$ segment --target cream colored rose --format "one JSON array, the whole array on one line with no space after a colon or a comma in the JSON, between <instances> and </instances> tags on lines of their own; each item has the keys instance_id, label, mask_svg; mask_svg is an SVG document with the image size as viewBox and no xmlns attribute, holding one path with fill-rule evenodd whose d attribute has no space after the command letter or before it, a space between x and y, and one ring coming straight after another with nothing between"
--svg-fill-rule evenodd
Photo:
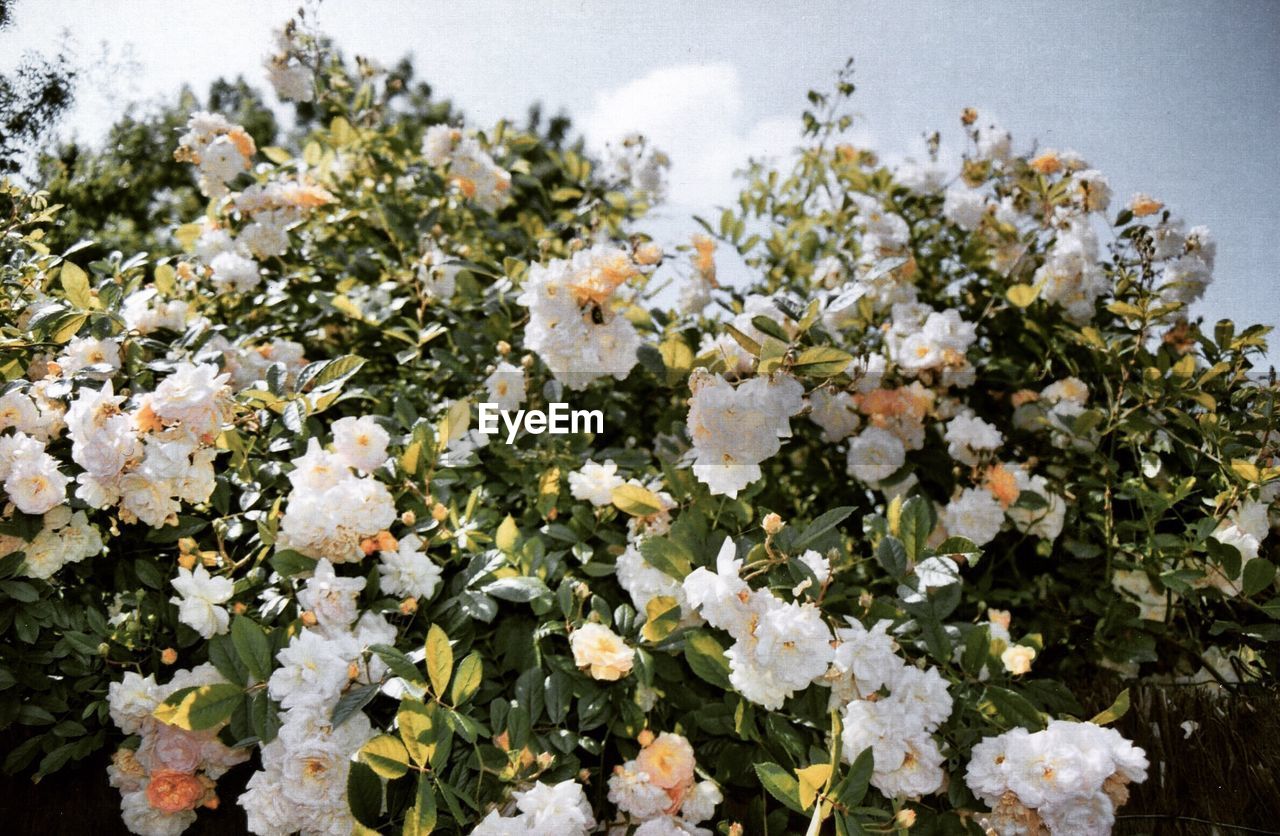
<instances>
[{"instance_id":1,"label":"cream colored rose","mask_svg":"<svg viewBox=\"0 0 1280 836\"><path fill-rule=\"evenodd\" d=\"M589 669L590 676L596 680L615 681L630 673L634 660L634 649L627 646L623 639L604 626L596 623L588 623L574 631L571 638L571 646L576 666Z\"/></svg>"},{"instance_id":2,"label":"cream colored rose","mask_svg":"<svg viewBox=\"0 0 1280 836\"><path fill-rule=\"evenodd\" d=\"M1010 645L1001 655L1001 661L1006 671L1014 675L1020 675L1028 673L1031 668L1031 663L1036 655L1036 650L1031 647L1020 645Z\"/></svg>"}]
</instances>

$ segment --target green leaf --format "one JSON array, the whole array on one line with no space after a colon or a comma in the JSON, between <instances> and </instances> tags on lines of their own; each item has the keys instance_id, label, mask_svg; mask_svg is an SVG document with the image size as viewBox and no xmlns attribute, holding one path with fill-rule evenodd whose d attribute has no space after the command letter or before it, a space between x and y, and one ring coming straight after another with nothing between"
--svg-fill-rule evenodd
<instances>
[{"instance_id":1,"label":"green leaf","mask_svg":"<svg viewBox=\"0 0 1280 836\"><path fill-rule=\"evenodd\" d=\"M402 741L412 761L419 766L426 766L434 753L437 740L433 707L415 700L407 699L402 701L397 717L397 723Z\"/></svg>"},{"instance_id":2,"label":"green leaf","mask_svg":"<svg viewBox=\"0 0 1280 836\"><path fill-rule=\"evenodd\" d=\"M63 263L60 273L60 282L67 300L80 309L88 309L92 307L92 298L90 284L88 276L83 269L69 261Z\"/></svg>"},{"instance_id":3,"label":"green leaf","mask_svg":"<svg viewBox=\"0 0 1280 836\"><path fill-rule=\"evenodd\" d=\"M244 691L240 686L227 683L220 683L181 689L171 695L154 710L154 716L162 722L190 731L197 731L212 728L226 721L241 703Z\"/></svg>"},{"instance_id":4,"label":"green leaf","mask_svg":"<svg viewBox=\"0 0 1280 836\"><path fill-rule=\"evenodd\" d=\"M539 578L527 576L514 576L496 580L484 586L482 592L502 600L523 603L550 596L550 591L544 582Z\"/></svg>"},{"instance_id":5,"label":"green leaf","mask_svg":"<svg viewBox=\"0 0 1280 836\"><path fill-rule=\"evenodd\" d=\"M948 556L954 558L962 558L971 565L976 564L982 555L981 549L969 539L957 536L950 536L933 551L937 556Z\"/></svg>"},{"instance_id":6,"label":"green leaf","mask_svg":"<svg viewBox=\"0 0 1280 836\"><path fill-rule=\"evenodd\" d=\"M437 624L432 624L428 630L425 645L425 661L433 692L438 696L443 696L450 680L453 664L453 654L448 635Z\"/></svg>"},{"instance_id":7,"label":"green leaf","mask_svg":"<svg viewBox=\"0 0 1280 836\"><path fill-rule=\"evenodd\" d=\"M691 554L680 544L666 537L654 537L645 538L640 545L641 555L649 565L677 580L682 580L693 571Z\"/></svg>"},{"instance_id":8,"label":"green leaf","mask_svg":"<svg viewBox=\"0 0 1280 836\"><path fill-rule=\"evenodd\" d=\"M795 361L793 368L796 373L812 377L824 378L838 375L846 369L853 358L848 353L829 346L815 346L806 349L799 354Z\"/></svg>"},{"instance_id":9,"label":"green leaf","mask_svg":"<svg viewBox=\"0 0 1280 836\"><path fill-rule=\"evenodd\" d=\"M483 678L483 661L480 654L473 652L463 659L459 665L454 679L450 694L450 701L455 706L463 704L479 689Z\"/></svg>"},{"instance_id":10,"label":"green leaf","mask_svg":"<svg viewBox=\"0 0 1280 836\"><path fill-rule=\"evenodd\" d=\"M804 814L804 807L800 802L798 781L789 771L773 762L758 763L754 767L758 777L764 787L772 796L797 813Z\"/></svg>"},{"instance_id":11,"label":"green leaf","mask_svg":"<svg viewBox=\"0 0 1280 836\"><path fill-rule=\"evenodd\" d=\"M363 709L379 692L381 685L373 684L356 687L343 694L334 707L331 716L331 722L335 727L340 725L356 713Z\"/></svg>"},{"instance_id":12,"label":"green leaf","mask_svg":"<svg viewBox=\"0 0 1280 836\"><path fill-rule=\"evenodd\" d=\"M358 752L358 761L365 764L383 779L394 780L406 774L409 768L409 756L406 747L397 737L388 734L384 734L369 740Z\"/></svg>"},{"instance_id":13,"label":"green leaf","mask_svg":"<svg viewBox=\"0 0 1280 836\"><path fill-rule=\"evenodd\" d=\"M1123 717L1128 711L1130 707L1130 696L1129 689L1125 688L1121 692L1109 707L1093 717L1089 722L1098 725L1107 725Z\"/></svg>"},{"instance_id":14,"label":"green leaf","mask_svg":"<svg viewBox=\"0 0 1280 836\"><path fill-rule=\"evenodd\" d=\"M855 807L861 803L867 792L874 765L873 758L873 749L869 747L859 754L852 764L839 789L837 795L841 803L849 807Z\"/></svg>"},{"instance_id":15,"label":"green leaf","mask_svg":"<svg viewBox=\"0 0 1280 836\"><path fill-rule=\"evenodd\" d=\"M692 630L685 638L685 659L695 674L704 680L725 690L732 689L729 679L730 668L719 640L707 629Z\"/></svg>"},{"instance_id":16,"label":"green leaf","mask_svg":"<svg viewBox=\"0 0 1280 836\"><path fill-rule=\"evenodd\" d=\"M272 658L270 642L264 629L250 618L238 614L231 622L231 637L238 656L254 680L259 683L265 683L270 676L272 668Z\"/></svg>"},{"instance_id":17,"label":"green leaf","mask_svg":"<svg viewBox=\"0 0 1280 836\"><path fill-rule=\"evenodd\" d=\"M902 542L909 560L914 563L919 561L923 556L927 541L934 526L934 513L931 503L923 497L916 496L909 499L902 506L899 518L898 535Z\"/></svg>"},{"instance_id":18,"label":"green leaf","mask_svg":"<svg viewBox=\"0 0 1280 836\"><path fill-rule=\"evenodd\" d=\"M850 506L842 506L830 510L820 515L810 523L792 544L792 549L797 551L805 548L836 527L851 515L856 508Z\"/></svg>"},{"instance_id":19,"label":"green leaf","mask_svg":"<svg viewBox=\"0 0 1280 836\"><path fill-rule=\"evenodd\" d=\"M414 804L405 815L402 836L426 836L434 830L437 818L437 805L430 777L423 773L418 779Z\"/></svg>"},{"instance_id":20,"label":"green leaf","mask_svg":"<svg viewBox=\"0 0 1280 836\"><path fill-rule=\"evenodd\" d=\"M898 538L891 536L885 536L880 542L876 549L875 555L876 559L887 572L895 579L900 578L905 575L908 566L906 549L903 544Z\"/></svg>"},{"instance_id":21,"label":"green leaf","mask_svg":"<svg viewBox=\"0 0 1280 836\"><path fill-rule=\"evenodd\" d=\"M1242 573L1242 591L1247 596L1252 596L1270 587L1276 577L1276 567L1271 561L1264 558L1256 558L1245 563Z\"/></svg>"},{"instance_id":22,"label":"green leaf","mask_svg":"<svg viewBox=\"0 0 1280 836\"><path fill-rule=\"evenodd\" d=\"M645 605L646 621L640 633L647 642L658 643L671 635L678 627L681 616L681 608L677 599L670 596L655 596Z\"/></svg>"},{"instance_id":23,"label":"green leaf","mask_svg":"<svg viewBox=\"0 0 1280 836\"><path fill-rule=\"evenodd\" d=\"M509 513L499 526L495 535L495 544L497 548L506 554L513 554L519 541L519 529L513 517Z\"/></svg>"},{"instance_id":24,"label":"green leaf","mask_svg":"<svg viewBox=\"0 0 1280 836\"><path fill-rule=\"evenodd\" d=\"M352 815L356 820L353 836L357 834L376 834L376 830L368 829L377 825L381 813L383 793L382 783L375 771L363 763L358 762L350 765L347 782L347 801Z\"/></svg>"},{"instance_id":25,"label":"green leaf","mask_svg":"<svg viewBox=\"0 0 1280 836\"><path fill-rule=\"evenodd\" d=\"M613 489L612 494L613 504L619 509L632 516L645 517L659 513L664 510L664 505L654 493L639 485L625 483Z\"/></svg>"},{"instance_id":26,"label":"green leaf","mask_svg":"<svg viewBox=\"0 0 1280 836\"><path fill-rule=\"evenodd\" d=\"M370 646L369 650L377 655L395 675L411 682L422 685L426 685L426 679L413 662L403 653L395 648L388 645L377 644Z\"/></svg>"},{"instance_id":27,"label":"green leaf","mask_svg":"<svg viewBox=\"0 0 1280 836\"><path fill-rule=\"evenodd\" d=\"M979 707L990 713L995 713L1010 726L1022 726L1033 732L1045 728L1045 718L1026 698L1010 690L996 686L987 686L983 702Z\"/></svg>"}]
</instances>

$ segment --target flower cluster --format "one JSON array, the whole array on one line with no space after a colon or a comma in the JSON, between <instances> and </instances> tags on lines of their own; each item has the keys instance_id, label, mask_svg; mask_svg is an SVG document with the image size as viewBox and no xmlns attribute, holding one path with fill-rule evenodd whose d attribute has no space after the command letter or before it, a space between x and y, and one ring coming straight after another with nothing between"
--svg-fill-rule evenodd
<instances>
[{"instance_id":1,"label":"flower cluster","mask_svg":"<svg viewBox=\"0 0 1280 836\"><path fill-rule=\"evenodd\" d=\"M191 114L186 131L180 138L174 156L177 161L197 165L201 192L212 199L221 198L228 193L228 184L249 169L252 158L256 152L256 143L242 126L233 124L220 114L201 111Z\"/></svg>"},{"instance_id":2,"label":"flower cluster","mask_svg":"<svg viewBox=\"0 0 1280 836\"><path fill-rule=\"evenodd\" d=\"M608 800L616 805L623 819L610 827L610 833L625 833L628 824L639 824L635 833L656 836L675 834L682 836L710 836L711 830L697 826L712 817L723 796L713 781L695 781L696 760L693 748L684 736L664 731L656 736L646 729L639 737L641 748L636 757L616 766L608 781Z\"/></svg>"},{"instance_id":3,"label":"flower cluster","mask_svg":"<svg viewBox=\"0 0 1280 836\"><path fill-rule=\"evenodd\" d=\"M640 339L633 325L612 303L616 291L627 282L641 275L640 269L627 252L617 247L599 245L576 252L570 259L555 260L546 265L533 265L516 301L530 311L524 334L525 344L538 355L555 377L571 389L581 390L597 379L608 376L623 380L635 365Z\"/></svg>"},{"instance_id":4,"label":"flower cluster","mask_svg":"<svg viewBox=\"0 0 1280 836\"><path fill-rule=\"evenodd\" d=\"M966 774L966 783L992 810L987 824L1003 834L1079 834L1083 836L1104 836L1111 832L1116 809L1128 800L1128 783L1145 781L1149 764L1144 752L1113 730L1088 722L1053 721L1043 731L1031 732L1018 728L976 744Z\"/></svg>"},{"instance_id":5,"label":"flower cluster","mask_svg":"<svg viewBox=\"0 0 1280 836\"><path fill-rule=\"evenodd\" d=\"M715 572L701 566L684 579L683 586L686 599L708 623L729 633L736 643L724 653L730 665L730 682L744 697L768 709L779 709L788 698L825 675L833 658L831 631L823 619L821 610L812 604L784 601L767 589L752 589L741 576L743 561L736 557L736 544L727 537L716 559ZM812 567L826 574L819 560L813 560Z\"/></svg>"},{"instance_id":6,"label":"flower cluster","mask_svg":"<svg viewBox=\"0 0 1280 836\"><path fill-rule=\"evenodd\" d=\"M503 816L496 810L490 812L471 832L472 836L505 836L515 833L543 836L586 836L594 830L596 823L591 807L580 784L570 780L552 784L537 782L529 789L515 792L516 815Z\"/></svg>"},{"instance_id":7,"label":"flower cluster","mask_svg":"<svg viewBox=\"0 0 1280 836\"><path fill-rule=\"evenodd\" d=\"M511 174L498 165L475 137L466 135L459 129L446 125L436 125L429 128L424 136L422 152L426 164L436 168L447 167L447 179L460 194L480 207L495 212L508 203L511 183Z\"/></svg>"},{"instance_id":8,"label":"flower cluster","mask_svg":"<svg viewBox=\"0 0 1280 836\"><path fill-rule=\"evenodd\" d=\"M124 733L138 736L137 748L119 748L107 770L111 785L120 790L123 818L127 828L140 836L177 836L195 821L197 807L217 807L216 781L228 769L248 759L249 750L226 747L217 737L217 727L194 732L156 718L156 710L168 697L181 691L227 682L211 664L176 672L169 684L157 685L153 676L144 677L129 671L120 682L110 685L109 703L112 719Z\"/></svg>"},{"instance_id":9,"label":"flower cluster","mask_svg":"<svg viewBox=\"0 0 1280 836\"><path fill-rule=\"evenodd\" d=\"M292 549L314 558L324 558L336 563L359 561L374 550L398 552L394 546L382 548L390 536L384 533L397 520L394 499L383 483L368 475L360 476L356 471L369 473L385 461L389 436L371 417L342 419L334 424L334 451L326 451L315 438L310 440L306 453L294 460L289 480L292 487L280 526L279 548Z\"/></svg>"},{"instance_id":10,"label":"flower cluster","mask_svg":"<svg viewBox=\"0 0 1280 836\"><path fill-rule=\"evenodd\" d=\"M720 375L698 370L690 378L689 385L692 392L687 420L688 432L693 444L692 470L699 480L708 486L713 494L733 496L761 477L760 463L776 454L781 447L781 439L791 437L790 418L803 408L803 386L791 376L784 374L754 377L734 385Z\"/></svg>"}]
</instances>

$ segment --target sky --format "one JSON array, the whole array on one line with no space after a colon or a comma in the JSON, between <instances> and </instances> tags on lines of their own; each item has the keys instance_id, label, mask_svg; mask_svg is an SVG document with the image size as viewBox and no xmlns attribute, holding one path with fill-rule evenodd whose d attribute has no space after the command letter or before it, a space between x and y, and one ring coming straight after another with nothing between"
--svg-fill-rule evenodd
<instances>
[{"instance_id":1,"label":"sky","mask_svg":"<svg viewBox=\"0 0 1280 836\"><path fill-rule=\"evenodd\" d=\"M1209 8L1202 1L974 0L944 4L920 0L771 2L548 0L534 2L323 0L316 12L320 26L345 50L390 63L411 52L420 75L462 107L471 122L482 126L503 117L522 118L531 102L569 114L592 146L637 129L672 156L670 199L653 223L669 232L693 230L686 218L734 198L733 172L750 156L782 156L794 145L806 90L825 87L847 57L855 58L854 138L891 161L919 151L923 135L935 129L958 148L960 109L973 105L996 116L1013 133L1017 147L1073 148L1109 176L1119 201L1140 190L1158 197L1189 225L1208 224L1219 241L1215 281L1197 310L1209 320L1280 323L1280 1L1223 0ZM258 82L271 31L297 9L298 0L222 0L215 4L178 4L148 0L18 0L13 27L0 33L0 72L27 49L50 49L68 31L79 56L90 63L105 55L133 60L136 71L95 79L82 93L67 128L86 140L96 138L129 101L159 101L187 81L199 89L218 76L241 73Z\"/></svg>"}]
</instances>

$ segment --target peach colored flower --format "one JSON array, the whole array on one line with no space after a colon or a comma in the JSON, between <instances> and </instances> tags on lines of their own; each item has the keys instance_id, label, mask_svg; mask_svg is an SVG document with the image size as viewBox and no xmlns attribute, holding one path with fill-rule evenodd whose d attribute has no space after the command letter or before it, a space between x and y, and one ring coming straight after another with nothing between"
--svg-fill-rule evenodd
<instances>
[{"instance_id":1,"label":"peach colored flower","mask_svg":"<svg viewBox=\"0 0 1280 836\"><path fill-rule=\"evenodd\" d=\"M171 814L194 809L201 803L207 789L195 775L171 770L160 770L153 773L146 790L148 801L152 807L166 814Z\"/></svg>"}]
</instances>

